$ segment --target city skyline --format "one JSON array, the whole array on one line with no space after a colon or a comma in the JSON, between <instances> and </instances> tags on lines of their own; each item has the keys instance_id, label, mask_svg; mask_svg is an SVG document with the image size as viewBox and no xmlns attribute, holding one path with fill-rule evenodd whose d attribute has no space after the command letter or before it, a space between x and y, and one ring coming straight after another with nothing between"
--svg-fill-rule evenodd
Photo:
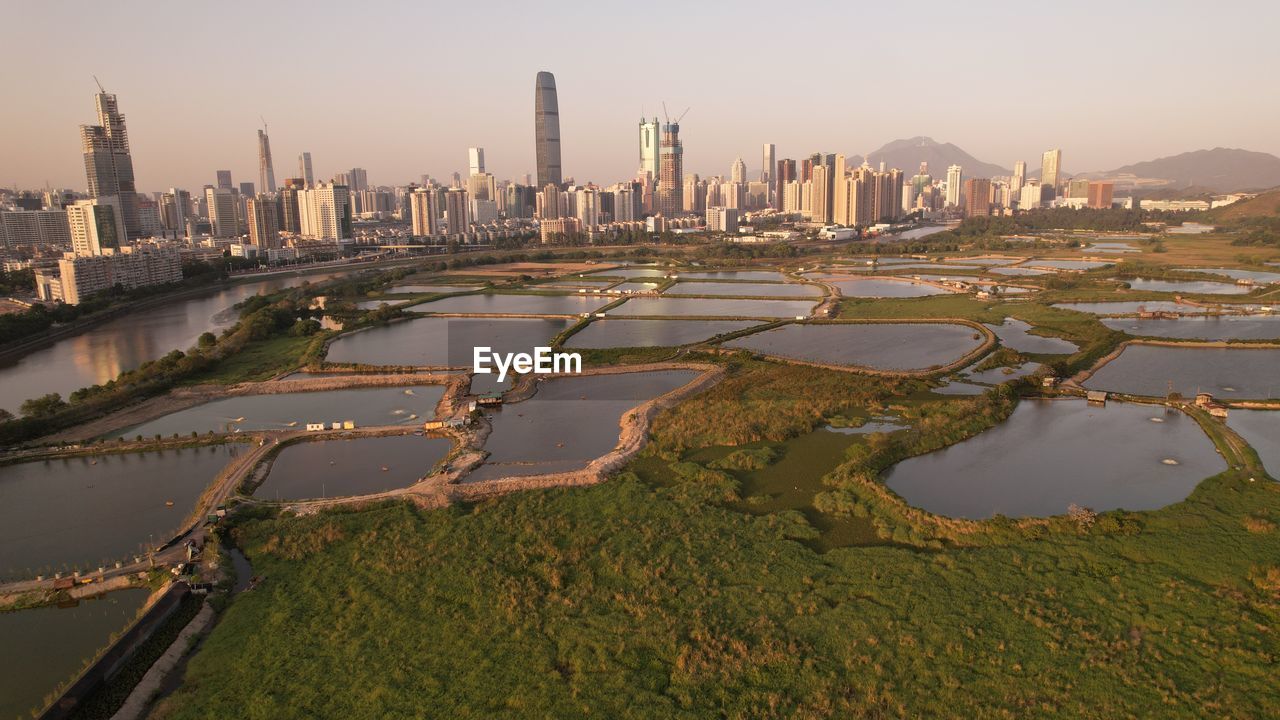
<instances>
[{"instance_id":1,"label":"city skyline","mask_svg":"<svg viewBox=\"0 0 1280 720\"><path fill-rule=\"evenodd\" d=\"M631 27L635 10L611 10L609 41L587 35L573 48L537 44L519 21L489 26L493 42L521 61L467 63L460 72L428 75L408 90L397 72L384 79L367 69L401 62L397 42L384 43L388 54L323 73L298 73L284 85L260 73L236 73L239 59L210 83L194 81L200 62L170 63L173 44L144 42L146 24L103 18L110 31L96 35L66 20L72 9L20 6L6 26L3 55L11 67L39 60L40 72L14 76L0 120L6 125L4 186L82 188L84 178L66 140L93 117L84 110L96 73L129 117L140 191L212 184L214 169L229 167L237 179L259 177L255 135L265 115L282 158L312 151L319 179L354 166L368 167L374 184L402 184L426 174L445 178L465 168L467 147L487 148L489 171L503 179L536 174L528 76L545 69L558 79L564 177L605 184L630 177L636 171L636 119L660 115L663 100L671 108L694 107L682 128L687 173L726 174L735 157L744 157L751 177L760 173L755 147L774 142L780 157L799 157L815 150L861 155L895 139L923 135L956 144L983 161L1010 167L1018 160L1034 161L1047 147L1064 147L1066 173L1105 170L1132 162L1222 145L1276 154L1280 144L1269 128L1280 104L1242 79L1191 59L1179 48L1226 17L1194 15L1191 5L1169 5L1156 14L1111 7L1107 24L1097 28L1088 2L1069 13L1034 12L1031 16L993 17L986 26L965 28L969 43L978 48L1032 37L1060 50L1060 60L1029 68L1014 62L991 88L954 88L945 81L941 55L910 51L946 39L945 19L955 11L935 4L902 40L874 36L865 42L896 69L851 93L840 88L836 65L811 77L780 79L772 67L754 68L746 56L742 75L709 86L686 73L666 71L671 59L624 69L597 59L652 45ZM245 42L289 32L288 8L255 8L255 23L232 23L248 5L233 5L192 32L187 57L217 48L220 31ZM369 14L314 28L311 40L324 46L335 33L385 31L394 38L411 22L377 24L375 7ZM1231 35L1233 59L1273 62L1277 51L1250 38L1268 23L1254 23ZM732 16L722 8L689 8L685 17L722 19L726 34L762 22L763 7L748 7ZM907 14L883 8L858 14L832 7L835 18L896 28ZM477 9L408 9L402 12L465 23L479 17ZM1196 83L1211 83L1220 101L1211 105L1179 101ZM803 37L805 26L784 16L767 25L781 37ZM676 28L668 40L697 52L697 31ZM123 39L128 52L107 54L102 36ZM1106 53L1092 52L1081 39L1113 45ZM60 42L56 57L38 55L54 37ZM839 41L812 51L836 59ZM350 102L332 103L334 88L345 90ZM893 99L882 104L861 102L866 95ZM443 36L441 53L462 41ZM542 33L572 32L572 26L539 29ZM531 10L508 8L512 20ZM799 123L796 110L814 109ZM326 62L307 55L299 63Z\"/></svg>"}]
</instances>

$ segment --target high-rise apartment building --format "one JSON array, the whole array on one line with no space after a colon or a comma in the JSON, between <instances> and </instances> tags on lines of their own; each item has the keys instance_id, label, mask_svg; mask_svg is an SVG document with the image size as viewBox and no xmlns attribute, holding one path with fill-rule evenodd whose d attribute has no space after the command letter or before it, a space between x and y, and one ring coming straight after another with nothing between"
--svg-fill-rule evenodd
<instances>
[{"instance_id":1,"label":"high-rise apartment building","mask_svg":"<svg viewBox=\"0 0 1280 720\"><path fill-rule=\"evenodd\" d=\"M826 224L832 222L832 209L830 200L833 196L831 170L824 165L817 165L812 169L811 208L811 221Z\"/></svg>"},{"instance_id":2,"label":"high-rise apartment building","mask_svg":"<svg viewBox=\"0 0 1280 720\"><path fill-rule=\"evenodd\" d=\"M298 193L305 188L305 180L301 178L287 178L280 194L281 222L281 228L285 233L300 234L301 229L300 208Z\"/></svg>"},{"instance_id":3,"label":"high-rise apartment building","mask_svg":"<svg viewBox=\"0 0 1280 720\"><path fill-rule=\"evenodd\" d=\"M663 124L660 146L660 164L657 193L656 210L666 218L678 216L684 210L682 197L683 187L682 160L683 150L679 135L680 128L678 123L671 122Z\"/></svg>"},{"instance_id":4,"label":"high-rise apartment building","mask_svg":"<svg viewBox=\"0 0 1280 720\"><path fill-rule=\"evenodd\" d=\"M560 126L559 122L557 90L553 73L545 71L537 73L535 89L535 146L537 170L537 184L541 188L551 182L559 186L562 182Z\"/></svg>"},{"instance_id":5,"label":"high-rise apartment building","mask_svg":"<svg viewBox=\"0 0 1280 720\"><path fill-rule=\"evenodd\" d=\"M439 235L439 221L440 213L437 193L428 188L419 188L410 194L412 232L414 236L423 237L434 237Z\"/></svg>"},{"instance_id":6,"label":"high-rise apartment building","mask_svg":"<svg viewBox=\"0 0 1280 720\"><path fill-rule=\"evenodd\" d=\"M1045 189L1042 191L1052 199L1059 192L1062 150L1054 149L1044 152L1042 160L1041 186Z\"/></svg>"},{"instance_id":7,"label":"high-rise apartment building","mask_svg":"<svg viewBox=\"0 0 1280 720\"><path fill-rule=\"evenodd\" d=\"M991 209L991 179L977 178L969 178L964 183L964 205L966 217L973 217L990 215Z\"/></svg>"},{"instance_id":8,"label":"high-rise apartment building","mask_svg":"<svg viewBox=\"0 0 1280 720\"><path fill-rule=\"evenodd\" d=\"M101 92L94 96L99 125L81 125L80 130L83 155L90 197L113 199L119 211L127 240L142 236L137 211L136 183L124 116L119 111L116 95Z\"/></svg>"},{"instance_id":9,"label":"high-rise apartment building","mask_svg":"<svg viewBox=\"0 0 1280 720\"><path fill-rule=\"evenodd\" d=\"M71 239L67 209L6 211L0 212L0 247L13 248L21 246L30 247L53 245L65 247L71 244Z\"/></svg>"},{"instance_id":10,"label":"high-rise apartment building","mask_svg":"<svg viewBox=\"0 0 1280 720\"><path fill-rule=\"evenodd\" d=\"M1026 181L1026 161L1015 161L1014 170L1009 187L1011 196L1016 200L1022 188Z\"/></svg>"},{"instance_id":11,"label":"high-rise apartment building","mask_svg":"<svg viewBox=\"0 0 1280 720\"><path fill-rule=\"evenodd\" d=\"M74 254L83 256L102 255L105 249L119 249L125 242L126 233L118 213L118 206L105 199L78 201L66 209L72 247Z\"/></svg>"},{"instance_id":12,"label":"high-rise apartment building","mask_svg":"<svg viewBox=\"0 0 1280 720\"><path fill-rule=\"evenodd\" d=\"M278 249L282 246L279 233L281 228L280 215L280 206L277 200L272 196L262 194L246 198L246 205L250 243L261 250Z\"/></svg>"},{"instance_id":13,"label":"high-rise apartment building","mask_svg":"<svg viewBox=\"0 0 1280 720\"><path fill-rule=\"evenodd\" d=\"M457 235L469 232L471 223L470 210L467 191L461 188L454 187L446 190L444 199L445 215L450 235Z\"/></svg>"},{"instance_id":14,"label":"high-rise apartment building","mask_svg":"<svg viewBox=\"0 0 1280 720\"><path fill-rule=\"evenodd\" d=\"M784 190L788 184L797 180L797 168L795 160L791 159L784 159L776 161L776 168L773 179L773 183L775 196L774 201L776 207L782 210L784 203L782 202Z\"/></svg>"},{"instance_id":15,"label":"high-rise apartment building","mask_svg":"<svg viewBox=\"0 0 1280 720\"><path fill-rule=\"evenodd\" d=\"M161 222L166 231L174 234L174 237L187 237L188 222L191 218L191 197L189 192L176 188L172 188L161 196L160 208Z\"/></svg>"},{"instance_id":16,"label":"high-rise apartment building","mask_svg":"<svg viewBox=\"0 0 1280 720\"><path fill-rule=\"evenodd\" d=\"M353 239L350 189L346 186L328 183L323 183L317 186L298 192L300 235L318 240L348 242Z\"/></svg>"},{"instance_id":17,"label":"high-rise apartment building","mask_svg":"<svg viewBox=\"0 0 1280 720\"><path fill-rule=\"evenodd\" d=\"M962 193L963 189L962 168L958 165L950 165L947 172L946 205L949 207L958 207L962 205Z\"/></svg>"},{"instance_id":18,"label":"high-rise apartment building","mask_svg":"<svg viewBox=\"0 0 1280 720\"><path fill-rule=\"evenodd\" d=\"M275 179L269 139L265 127L258 130L259 180L259 186L262 191L268 193L276 191L277 187Z\"/></svg>"}]
</instances>

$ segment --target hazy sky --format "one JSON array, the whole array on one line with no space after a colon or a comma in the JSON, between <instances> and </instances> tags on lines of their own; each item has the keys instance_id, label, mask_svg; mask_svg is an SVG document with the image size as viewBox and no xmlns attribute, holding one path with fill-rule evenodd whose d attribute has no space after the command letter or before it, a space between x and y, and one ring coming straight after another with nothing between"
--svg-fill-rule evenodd
<instances>
[{"instance_id":1,"label":"hazy sky","mask_svg":"<svg viewBox=\"0 0 1280 720\"><path fill-rule=\"evenodd\" d=\"M310 150L318 178L354 166L367 167L371 184L392 184L465 170L467 146L484 146L489 171L504 179L534 172L532 97L537 70L552 70L559 86L564 175L605 184L631 176L637 167L636 124L642 112L660 114L663 100L674 115L692 106L682 125L687 171L723 175L739 154L755 174L763 141L777 143L779 157L800 157L813 151L865 153L893 139L922 135L957 144L980 159L1009 167L1019 158L1034 166L1044 148L1061 146L1068 171L1098 170L1195 149L1225 145L1280 154L1280 98L1273 75L1280 69L1280 5L1272 2L1213 2L876 3L634 2L261 2L205 3L11 3L0 26L0 184L84 188L77 125L93 122L94 73L118 98L127 118L140 191L212 184L217 169L232 169L235 181L257 180L255 131L263 114L270 124L277 180L296 174L297 153Z\"/></svg>"}]
</instances>

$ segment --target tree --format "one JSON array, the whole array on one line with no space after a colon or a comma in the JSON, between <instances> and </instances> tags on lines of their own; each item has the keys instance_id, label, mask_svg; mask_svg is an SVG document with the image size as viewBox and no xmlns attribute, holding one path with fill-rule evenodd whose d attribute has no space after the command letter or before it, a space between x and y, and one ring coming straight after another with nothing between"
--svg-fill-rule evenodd
<instances>
[{"instance_id":1,"label":"tree","mask_svg":"<svg viewBox=\"0 0 1280 720\"><path fill-rule=\"evenodd\" d=\"M23 402L20 409L22 414L33 417L43 417L52 415L68 406L59 393L50 393L40 397L27 400Z\"/></svg>"},{"instance_id":2,"label":"tree","mask_svg":"<svg viewBox=\"0 0 1280 720\"><path fill-rule=\"evenodd\" d=\"M198 337L197 344L199 348L206 349L210 348L216 344L218 338L212 333L206 331Z\"/></svg>"}]
</instances>

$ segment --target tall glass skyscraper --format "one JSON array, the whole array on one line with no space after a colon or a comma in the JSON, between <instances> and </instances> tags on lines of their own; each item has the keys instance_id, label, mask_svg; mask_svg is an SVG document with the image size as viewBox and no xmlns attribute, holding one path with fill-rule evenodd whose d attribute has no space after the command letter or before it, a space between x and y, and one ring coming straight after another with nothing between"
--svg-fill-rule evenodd
<instances>
[{"instance_id":1,"label":"tall glass skyscraper","mask_svg":"<svg viewBox=\"0 0 1280 720\"><path fill-rule=\"evenodd\" d=\"M542 71L537 74L535 93L535 116L537 183L538 187L543 187L549 183L560 185L562 180L560 133L557 93L554 76L551 72Z\"/></svg>"},{"instance_id":2,"label":"tall glass skyscraper","mask_svg":"<svg viewBox=\"0 0 1280 720\"><path fill-rule=\"evenodd\" d=\"M660 161L659 180L657 195L657 210L666 218L678 217L683 211L682 144L679 137L680 128L678 122L663 123L659 157Z\"/></svg>"},{"instance_id":3,"label":"tall glass skyscraper","mask_svg":"<svg viewBox=\"0 0 1280 720\"><path fill-rule=\"evenodd\" d=\"M119 112L116 95L100 91L95 97L99 125L84 125L80 126L83 154L90 197L109 200L120 209L127 239L142 237L134 173L124 116Z\"/></svg>"}]
</instances>

